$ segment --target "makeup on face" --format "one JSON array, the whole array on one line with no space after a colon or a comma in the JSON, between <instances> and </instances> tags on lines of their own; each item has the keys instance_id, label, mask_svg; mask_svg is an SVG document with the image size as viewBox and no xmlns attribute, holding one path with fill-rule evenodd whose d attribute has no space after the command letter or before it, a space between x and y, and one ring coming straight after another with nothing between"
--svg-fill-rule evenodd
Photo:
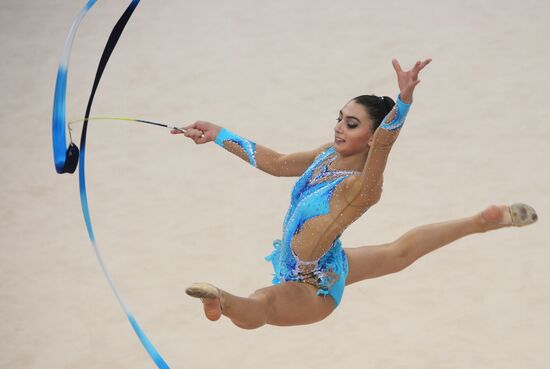
<instances>
[{"instance_id":1,"label":"makeup on face","mask_svg":"<svg viewBox=\"0 0 550 369\"><path fill-rule=\"evenodd\" d=\"M357 118L353 116L347 116L345 122L344 122L348 128L352 129L357 127L360 123L360 120ZM342 121L344 119L343 116L342 110L340 110L339 116L336 120L338 123Z\"/></svg>"},{"instance_id":2,"label":"makeup on face","mask_svg":"<svg viewBox=\"0 0 550 369\"><path fill-rule=\"evenodd\" d=\"M338 118L336 119L337 123L334 129L335 133L334 143L336 148L341 149L343 154L351 154L359 151L363 151L366 147L366 143L371 136L370 132L371 122L363 106L351 101L342 108L339 112Z\"/></svg>"}]
</instances>

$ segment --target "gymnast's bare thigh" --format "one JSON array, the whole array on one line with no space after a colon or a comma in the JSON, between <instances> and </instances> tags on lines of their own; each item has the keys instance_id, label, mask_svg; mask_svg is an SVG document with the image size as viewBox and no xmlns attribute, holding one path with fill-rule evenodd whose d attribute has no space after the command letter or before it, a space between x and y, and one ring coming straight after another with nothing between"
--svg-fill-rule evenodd
<instances>
[{"instance_id":1,"label":"gymnast's bare thigh","mask_svg":"<svg viewBox=\"0 0 550 369\"><path fill-rule=\"evenodd\" d=\"M269 300L269 310L267 323L272 325L283 326L301 325L314 323L324 319L334 311L336 305L330 296L317 296L317 288L309 284L301 282L283 282L283 283L260 289L253 294L265 294Z\"/></svg>"},{"instance_id":2,"label":"gymnast's bare thigh","mask_svg":"<svg viewBox=\"0 0 550 369\"><path fill-rule=\"evenodd\" d=\"M347 285L367 279L376 278L385 275L397 272L403 269L403 264L399 256L395 247L391 247L392 243L386 244L353 248L345 248L344 250L348 259L349 270L345 285Z\"/></svg>"}]
</instances>

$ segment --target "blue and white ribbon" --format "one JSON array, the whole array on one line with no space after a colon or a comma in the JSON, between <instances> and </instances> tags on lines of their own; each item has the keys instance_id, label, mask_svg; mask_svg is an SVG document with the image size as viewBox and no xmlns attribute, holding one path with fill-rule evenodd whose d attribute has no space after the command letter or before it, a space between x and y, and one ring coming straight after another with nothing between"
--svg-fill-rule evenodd
<instances>
[{"instance_id":1,"label":"blue and white ribbon","mask_svg":"<svg viewBox=\"0 0 550 369\"><path fill-rule=\"evenodd\" d=\"M107 62L128 20L139 3L139 0L132 0L130 4L113 29L107 42L99 63L86 111L80 144L79 173L80 195L82 210L88 234L98 261L104 274L108 281L119 303L143 346L159 369L169 369L169 367L145 334L129 310L105 265L96 242L91 220L87 198L85 175L85 153L87 126L93 100L96 90ZM66 144L66 88L70 53L77 28L90 8L95 4L96 0L89 0L73 22L66 40L57 76L55 91L52 124L52 134L55 168L58 173L71 173L76 169L75 154L78 159L78 150L72 141L67 149Z\"/></svg>"}]
</instances>

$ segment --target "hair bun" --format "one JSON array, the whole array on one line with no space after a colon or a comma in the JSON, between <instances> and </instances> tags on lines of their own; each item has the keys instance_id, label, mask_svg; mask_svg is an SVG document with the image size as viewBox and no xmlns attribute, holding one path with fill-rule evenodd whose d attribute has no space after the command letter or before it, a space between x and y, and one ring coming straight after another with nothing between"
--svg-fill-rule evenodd
<instances>
[{"instance_id":1,"label":"hair bun","mask_svg":"<svg viewBox=\"0 0 550 369\"><path fill-rule=\"evenodd\" d=\"M387 96L379 96L373 94L369 95L364 95L358 96L351 100L363 106L371 120L372 120L372 124L371 131L374 132L392 109L394 107L395 103L393 99Z\"/></svg>"},{"instance_id":2,"label":"hair bun","mask_svg":"<svg viewBox=\"0 0 550 369\"><path fill-rule=\"evenodd\" d=\"M383 115L386 115L392 110L395 105L395 103L393 99L387 96L386 96L381 97L381 98L383 102L385 110L385 114Z\"/></svg>"}]
</instances>

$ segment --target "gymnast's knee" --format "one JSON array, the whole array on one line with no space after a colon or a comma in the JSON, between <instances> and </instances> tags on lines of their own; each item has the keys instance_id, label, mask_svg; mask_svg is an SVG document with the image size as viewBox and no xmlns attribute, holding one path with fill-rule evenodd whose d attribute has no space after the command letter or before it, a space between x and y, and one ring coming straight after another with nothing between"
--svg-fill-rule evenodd
<instances>
[{"instance_id":1,"label":"gymnast's knee","mask_svg":"<svg viewBox=\"0 0 550 369\"><path fill-rule=\"evenodd\" d=\"M384 261L385 259L384 267L385 271L384 274L391 274L399 272L405 269L409 266L416 260L411 253L410 250L406 249L399 239L388 244L387 244L384 250L385 256Z\"/></svg>"}]
</instances>

